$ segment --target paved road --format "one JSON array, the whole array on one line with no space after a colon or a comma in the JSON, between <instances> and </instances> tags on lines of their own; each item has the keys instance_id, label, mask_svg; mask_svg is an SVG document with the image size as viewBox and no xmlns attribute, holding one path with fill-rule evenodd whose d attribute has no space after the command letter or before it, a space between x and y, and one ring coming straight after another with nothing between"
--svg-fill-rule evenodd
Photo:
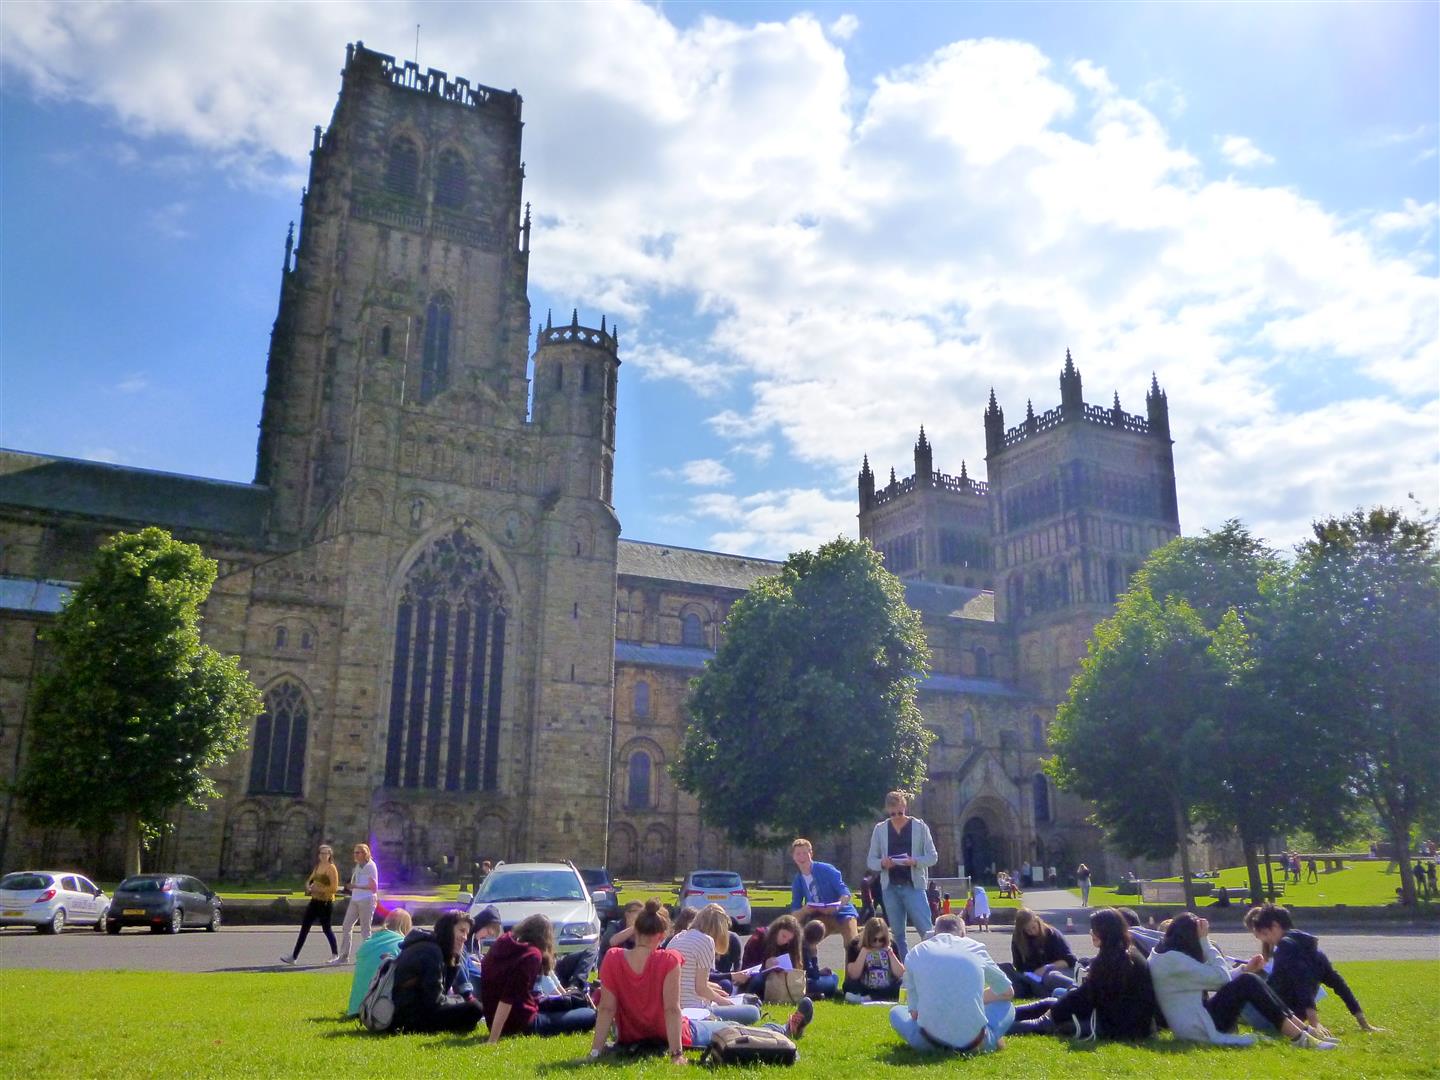
<instances>
[{"instance_id":1,"label":"paved road","mask_svg":"<svg viewBox=\"0 0 1440 1080\"><path fill-rule=\"evenodd\" d=\"M322 963L329 953L322 935L312 933L297 969L282 967L277 958L293 946L296 927L232 927L215 934L188 930L177 936L154 935L142 930L128 930L116 937L73 928L54 938L26 930L0 929L0 968L42 968L60 970L94 970L117 969L197 972L286 970L333 972ZM1440 933L1415 931L1347 932L1324 929L1321 944L1334 961L1419 959L1440 960ZM1218 933L1215 940L1229 955L1248 956L1256 950L1248 934ZM976 933L998 960L1009 960L1009 928ZM843 961L838 935L830 937L822 948L821 963L838 969ZM1076 931L1067 936L1080 956L1094 952L1078 918Z\"/></svg>"}]
</instances>

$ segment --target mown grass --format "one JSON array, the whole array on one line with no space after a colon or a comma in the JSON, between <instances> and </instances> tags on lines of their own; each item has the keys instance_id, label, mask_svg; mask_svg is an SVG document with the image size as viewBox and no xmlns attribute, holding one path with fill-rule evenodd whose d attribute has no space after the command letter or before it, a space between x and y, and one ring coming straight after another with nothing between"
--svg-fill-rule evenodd
<instances>
[{"instance_id":1,"label":"mown grass","mask_svg":"<svg viewBox=\"0 0 1440 1080\"><path fill-rule=\"evenodd\" d=\"M1 970L0 1072L8 1076L77 1076L90 1077L363 1075L368 1077L563 1076L581 1069L605 1076L662 1076L672 1068L664 1060L581 1065L590 1037L508 1039L496 1047L483 1046L483 1036L373 1036L338 1015L350 983L343 973L190 974ZM797 1076L864 1077L893 1072L940 1074L964 1070L1012 1078L1105 1077L1305 1078L1311 1080L1437 1075L1436 1035L1440 1033L1440 961L1348 962L1342 970L1382 1034L1362 1037L1341 1005L1332 996L1321 1003L1321 1016L1343 1039L1342 1049L1331 1053L1301 1052L1273 1040L1246 1050L1179 1044L1167 1035L1140 1046L1074 1046L1053 1037L1010 1038L998 1056L974 1061L938 1060L913 1053L888 1028L887 1008L822 1004L804 1041Z\"/></svg>"},{"instance_id":2,"label":"mown grass","mask_svg":"<svg viewBox=\"0 0 1440 1080\"><path fill-rule=\"evenodd\" d=\"M1387 873L1387 863L1382 860L1345 863L1345 869L1329 873L1319 869L1317 882L1307 884L1303 867L1301 884L1285 884L1285 891L1278 901L1288 906L1317 907L1341 905L1356 906L1381 906L1395 903L1400 880L1398 868ZM1127 906L1139 902L1139 896L1120 896L1111 888L1093 887L1090 896L1091 906ZM1204 880L1229 888L1248 888L1248 873L1245 867L1223 869L1217 878ZM1275 884L1284 883L1284 873L1274 868L1273 873ZM1203 898L1198 901L1202 906L1209 902ZM1432 901L1421 899L1422 906ZM1177 877L1162 880L1180 881ZM1078 898L1078 890L1072 890Z\"/></svg>"}]
</instances>

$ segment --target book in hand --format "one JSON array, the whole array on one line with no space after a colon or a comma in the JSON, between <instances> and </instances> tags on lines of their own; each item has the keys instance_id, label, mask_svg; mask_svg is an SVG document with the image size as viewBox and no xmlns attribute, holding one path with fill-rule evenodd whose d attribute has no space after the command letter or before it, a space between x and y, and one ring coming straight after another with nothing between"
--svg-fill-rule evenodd
<instances>
[{"instance_id":1,"label":"book in hand","mask_svg":"<svg viewBox=\"0 0 1440 1080\"><path fill-rule=\"evenodd\" d=\"M734 974L750 977L764 971L780 971L793 970L794 966L789 955L783 953L766 962L738 971Z\"/></svg>"},{"instance_id":2,"label":"book in hand","mask_svg":"<svg viewBox=\"0 0 1440 1080\"><path fill-rule=\"evenodd\" d=\"M806 905L812 910L825 912L826 911L838 911L842 905L841 901L821 902L814 900L809 900Z\"/></svg>"}]
</instances>

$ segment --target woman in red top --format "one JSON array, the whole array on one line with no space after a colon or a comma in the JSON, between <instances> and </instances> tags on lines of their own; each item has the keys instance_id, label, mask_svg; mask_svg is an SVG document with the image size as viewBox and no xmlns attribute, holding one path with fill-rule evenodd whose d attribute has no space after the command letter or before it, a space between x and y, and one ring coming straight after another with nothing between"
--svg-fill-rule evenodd
<instances>
[{"instance_id":1,"label":"woman in red top","mask_svg":"<svg viewBox=\"0 0 1440 1080\"><path fill-rule=\"evenodd\" d=\"M552 925L545 915L534 915L524 920L493 943L481 966L480 997L489 1032L488 1043L495 1043L503 1036L529 1034L544 1036L591 1030L596 1020L595 1009L583 1006L572 1007L567 999L543 999L535 990L537 979L554 968L555 939ZM561 1009L545 1007L550 1000L565 1006Z\"/></svg>"},{"instance_id":2,"label":"woman in red top","mask_svg":"<svg viewBox=\"0 0 1440 1080\"><path fill-rule=\"evenodd\" d=\"M680 1004L681 955L659 947L669 926L668 914L658 901L650 900L635 921L635 945L632 949L612 948L607 953L600 966L602 996L589 1058L599 1058L604 1048L606 1035L614 1022L618 1043L666 1042L672 1064L685 1064L684 1047L707 1047L714 1032L737 1024L729 1020L690 1020L682 1016ZM813 1004L805 997L784 1027L776 1024L765 1025L799 1039L813 1015Z\"/></svg>"}]
</instances>

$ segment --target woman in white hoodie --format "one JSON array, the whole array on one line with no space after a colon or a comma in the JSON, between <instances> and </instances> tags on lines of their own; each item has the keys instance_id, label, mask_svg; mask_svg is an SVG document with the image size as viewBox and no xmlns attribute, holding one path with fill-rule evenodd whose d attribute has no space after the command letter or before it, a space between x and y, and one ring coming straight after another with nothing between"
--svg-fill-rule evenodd
<instances>
[{"instance_id":1,"label":"woman in white hoodie","mask_svg":"<svg viewBox=\"0 0 1440 1080\"><path fill-rule=\"evenodd\" d=\"M1174 917L1148 960L1155 994L1168 1025L1178 1039L1225 1045L1251 1045L1255 1037L1232 1034L1245 1004L1251 1005L1298 1047L1314 1049L1334 1049L1337 1043L1319 1037L1287 1009L1265 982L1250 972L1233 972L1230 964L1208 941L1209 921L1186 911Z\"/></svg>"}]
</instances>

